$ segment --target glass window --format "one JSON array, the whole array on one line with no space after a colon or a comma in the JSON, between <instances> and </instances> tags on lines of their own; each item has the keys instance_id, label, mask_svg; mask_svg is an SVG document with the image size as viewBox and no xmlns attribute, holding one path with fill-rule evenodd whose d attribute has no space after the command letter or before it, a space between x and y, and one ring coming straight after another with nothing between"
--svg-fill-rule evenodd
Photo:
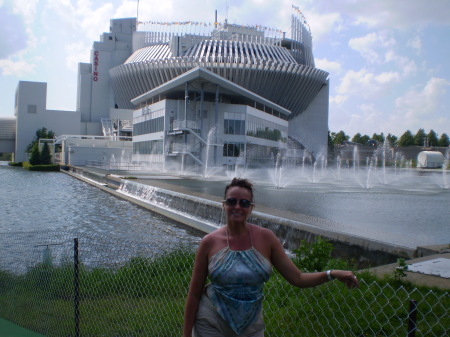
<instances>
[{"instance_id":1,"label":"glass window","mask_svg":"<svg viewBox=\"0 0 450 337\"><path fill-rule=\"evenodd\" d=\"M29 104L28 107L28 113L37 113L37 105L33 105Z\"/></svg>"}]
</instances>

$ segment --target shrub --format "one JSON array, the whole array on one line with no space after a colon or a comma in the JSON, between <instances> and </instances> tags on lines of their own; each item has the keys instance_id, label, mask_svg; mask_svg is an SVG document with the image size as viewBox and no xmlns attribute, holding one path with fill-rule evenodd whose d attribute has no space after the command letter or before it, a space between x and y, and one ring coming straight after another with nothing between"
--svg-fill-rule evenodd
<instances>
[{"instance_id":1,"label":"shrub","mask_svg":"<svg viewBox=\"0 0 450 337\"><path fill-rule=\"evenodd\" d=\"M41 163L40 160L40 154L38 146L38 143L36 143L33 147L31 151L30 160L29 158L29 163L32 165L38 165Z\"/></svg>"},{"instance_id":2,"label":"shrub","mask_svg":"<svg viewBox=\"0 0 450 337\"><path fill-rule=\"evenodd\" d=\"M44 165L48 165L51 164L51 158L50 149L47 142L45 142L43 146L42 150L40 154L40 164Z\"/></svg>"},{"instance_id":3,"label":"shrub","mask_svg":"<svg viewBox=\"0 0 450 337\"><path fill-rule=\"evenodd\" d=\"M24 162L23 165L24 168L30 171L60 171L60 167L61 166L52 164L50 165L31 165L30 163L26 162Z\"/></svg>"},{"instance_id":4,"label":"shrub","mask_svg":"<svg viewBox=\"0 0 450 337\"><path fill-rule=\"evenodd\" d=\"M332 259L331 254L334 248L333 245L323 238L319 237L314 243L310 243L305 240L302 240L299 248L293 251L297 255L293 259L293 261L301 270L309 272L320 271L331 269L352 269L352 263L343 259L339 258Z\"/></svg>"}]
</instances>

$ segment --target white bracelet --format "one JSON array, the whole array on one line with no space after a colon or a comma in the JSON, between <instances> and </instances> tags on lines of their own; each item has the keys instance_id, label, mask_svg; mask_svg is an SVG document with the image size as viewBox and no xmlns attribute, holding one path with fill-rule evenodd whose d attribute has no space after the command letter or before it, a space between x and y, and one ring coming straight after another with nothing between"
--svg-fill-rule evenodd
<instances>
[{"instance_id":1,"label":"white bracelet","mask_svg":"<svg viewBox=\"0 0 450 337\"><path fill-rule=\"evenodd\" d=\"M331 274L332 270L327 270L326 273L328 280L334 280L334 278Z\"/></svg>"}]
</instances>

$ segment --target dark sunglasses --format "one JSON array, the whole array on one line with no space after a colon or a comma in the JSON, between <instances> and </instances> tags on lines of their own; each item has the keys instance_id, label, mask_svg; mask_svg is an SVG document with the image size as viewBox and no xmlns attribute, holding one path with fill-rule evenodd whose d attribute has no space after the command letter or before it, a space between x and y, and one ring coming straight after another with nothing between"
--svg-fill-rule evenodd
<instances>
[{"instance_id":1,"label":"dark sunglasses","mask_svg":"<svg viewBox=\"0 0 450 337\"><path fill-rule=\"evenodd\" d=\"M239 202L239 206L243 208L248 208L254 204L251 201L244 199L237 200L236 198L229 198L225 200L224 199L225 204L229 206L236 206Z\"/></svg>"}]
</instances>

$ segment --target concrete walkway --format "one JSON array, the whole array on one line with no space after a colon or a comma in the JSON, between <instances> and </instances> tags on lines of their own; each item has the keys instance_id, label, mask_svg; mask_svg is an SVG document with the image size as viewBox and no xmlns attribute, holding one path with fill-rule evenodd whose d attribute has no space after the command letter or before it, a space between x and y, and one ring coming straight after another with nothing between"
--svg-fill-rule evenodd
<instances>
[{"instance_id":1,"label":"concrete walkway","mask_svg":"<svg viewBox=\"0 0 450 337\"><path fill-rule=\"evenodd\" d=\"M3 337L45 337L45 336L26 329L15 324L9 321L0 318L0 336Z\"/></svg>"},{"instance_id":2,"label":"concrete walkway","mask_svg":"<svg viewBox=\"0 0 450 337\"><path fill-rule=\"evenodd\" d=\"M420 286L434 287L445 290L450 290L450 249L449 245L435 245L437 246L419 247L417 251L426 251L431 255L405 261L407 263L409 271L407 269L405 280L415 285ZM398 267L398 263L391 264L380 266L370 269L370 271L379 276L392 275L396 267Z\"/></svg>"}]
</instances>

